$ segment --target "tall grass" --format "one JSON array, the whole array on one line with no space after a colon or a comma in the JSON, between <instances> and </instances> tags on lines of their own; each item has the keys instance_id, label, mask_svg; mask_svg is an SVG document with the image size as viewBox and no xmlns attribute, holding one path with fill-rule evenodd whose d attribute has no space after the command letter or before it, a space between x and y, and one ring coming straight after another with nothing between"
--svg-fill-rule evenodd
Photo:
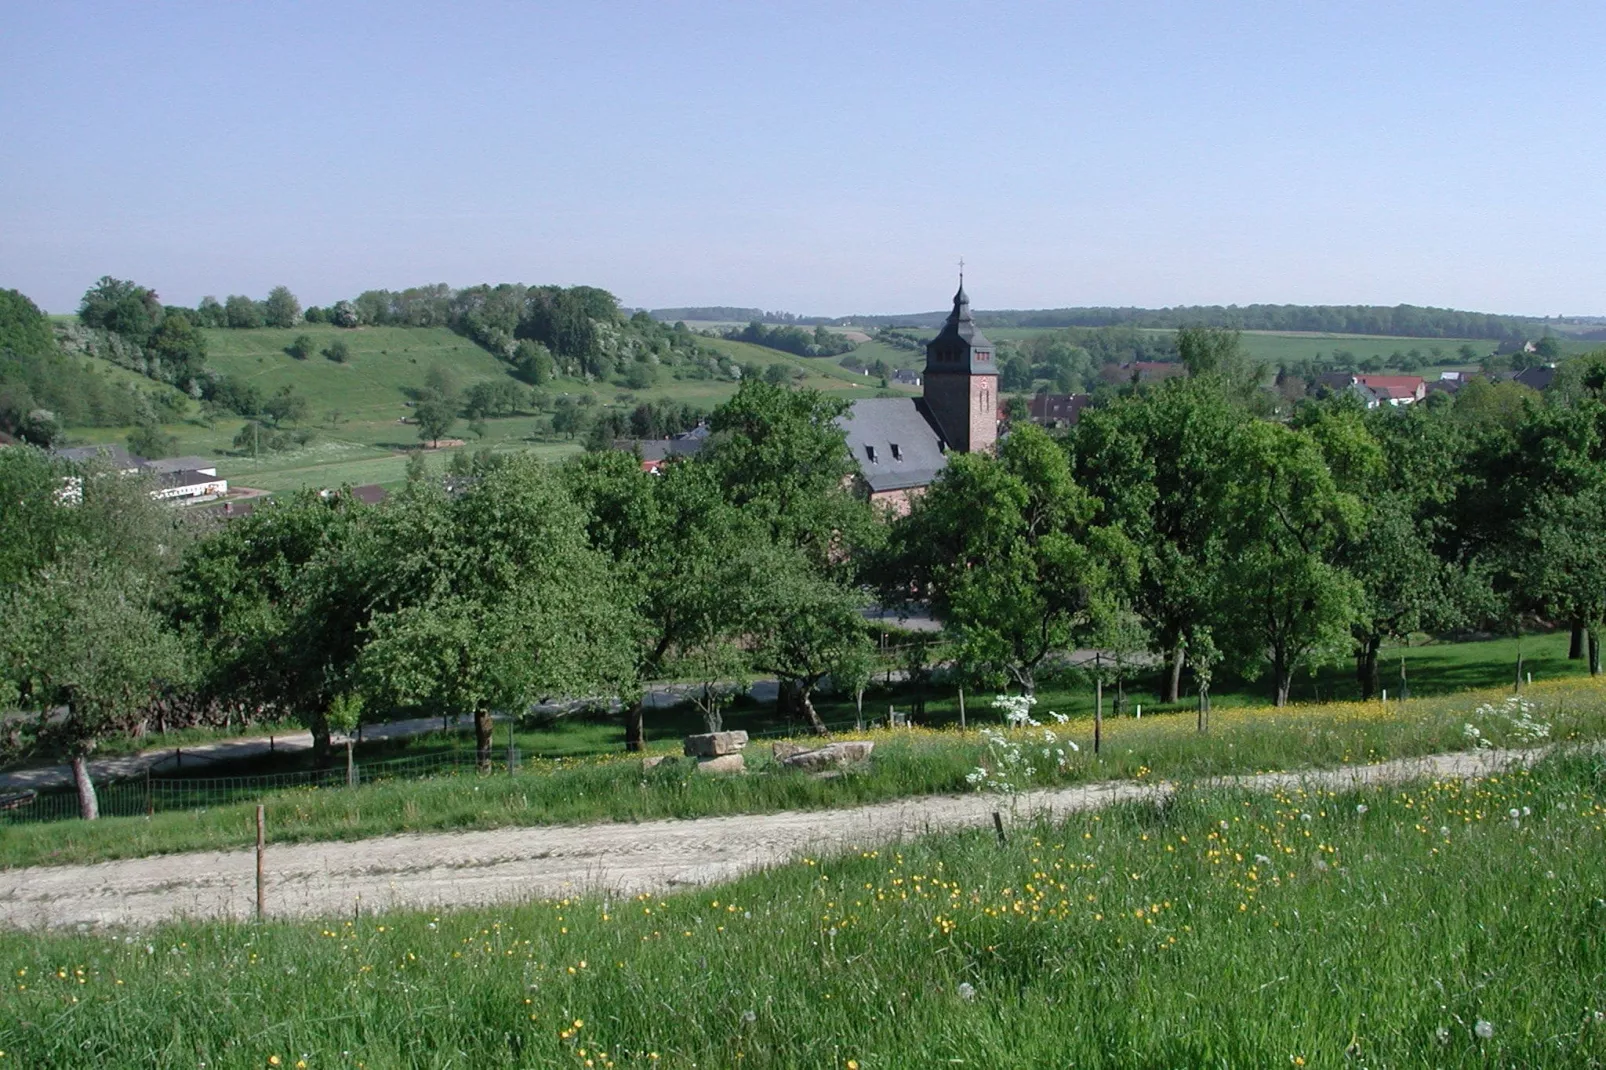
<instances>
[{"instance_id":1,"label":"tall grass","mask_svg":"<svg viewBox=\"0 0 1606 1070\"><path fill-rule=\"evenodd\" d=\"M268 829L271 842L353 839L402 832L817 809L971 790L965 775L993 758L977 731L902 729L864 733L878 744L868 767L838 778L821 779L775 766L760 745L750 746L749 775L729 778L698 775L684 762L644 772L639 759L617 756L531 762L516 776L445 776L428 780L398 780L359 787L293 790L268 798ZM1474 693L1402 703L1347 703L1217 712L1204 736L1197 733L1190 713L1106 721L1102 754L1091 754L1092 722L1081 718L1055 730L1082 747L1065 769L1040 768L1030 787L1133 777L1159 777L1182 780L1228 773L1335 766L1468 748L1465 726L1480 705L1504 700L1505 692ZM254 803L239 803L205 810L12 827L0 840L0 867L91 861L179 851L245 846L254 837ZM1606 740L1606 683L1583 680L1536 685L1529 693L1557 741ZM1522 745L1492 722L1483 737L1498 745Z\"/></svg>"},{"instance_id":2,"label":"tall grass","mask_svg":"<svg viewBox=\"0 0 1606 1070\"><path fill-rule=\"evenodd\" d=\"M0 937L0 1048L20 1066L392 1067L397 1066L757 1067L1108 1066L1586 1066L1606 1061L1606 769L1598 756L1574 753L1528 770L1474 782L1423 783L1343 794L1291 790L1271 797L1219 789L1185 791L1163 810L1134 805L1020 830L1003 846L989 832L952 834L832 859L806 859L723 887L668 897L572 899L450 914L410 913L323 923L177 924L146 932Z\"/></svg>"}]
</instances>

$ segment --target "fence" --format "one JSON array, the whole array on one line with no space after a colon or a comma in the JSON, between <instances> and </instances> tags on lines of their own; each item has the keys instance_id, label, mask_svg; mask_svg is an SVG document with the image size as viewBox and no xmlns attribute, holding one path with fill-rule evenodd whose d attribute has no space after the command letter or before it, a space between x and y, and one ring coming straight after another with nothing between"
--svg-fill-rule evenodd
<instances>
[{"instance_id":1,"label":"fence","mask_svg":"<svg viewBox=\"0 0 1606 1070\"><path fill-rule=\"evenodd\" d=\"M329 789L397 780L479 772L475 750L460 748L313 770L268 774L214 777L148 775L96 784L99 813L106 817L148 816L158 812L197 810L231 803L255 801L282 791ZM76 790L67 787L37 791L0 791L0 826L77 819L81 814ZM517 747L500 746L492 747L492 772L506 773L518 770L522 754ZM802 723L750 732L754 739L789 736L807 728ZM855 728L857 721L839 721L825 725L831 732ZM881 721L867 709L864 724ZM185 755L189 760L207 760L204 755Z\"/></svg>"},{"instance_id":2,"label":"fence","mask_svg":"<svg viewBox=\"0 0 1606 1070\"><path fill-rule=\"evenodd\" d=\"M281 791L329 789L401 779L416 779L478 772L476 753L471 749L453 749L378 761L338 765L330 768L273 774L215 777L171 777L154 775L96 784L97 799L101 816L145 816L160 812L201 809L235 802L252 801ZM79 818L80 812L77 791L70 787L36 792L0 792L0 826ZM517 770L521 756L517 748L493 747L492 772Z\"/></svg>"}]
</instances>

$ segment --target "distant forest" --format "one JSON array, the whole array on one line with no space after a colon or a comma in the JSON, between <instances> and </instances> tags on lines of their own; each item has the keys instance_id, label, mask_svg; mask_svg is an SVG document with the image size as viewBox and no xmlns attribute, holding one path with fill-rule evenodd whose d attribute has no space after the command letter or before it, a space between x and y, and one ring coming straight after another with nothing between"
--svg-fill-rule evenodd
<instances>
[{"instance_id":1,"label":"distant forest","mask_svg":"<svg viewBox=\"0 0 1606 1070\"><path fill-rule=\"evenodd\" d=\"M1181 306L1160 309L1092 307L1039 310L1008 310L976 311L979 326L1006 328L1123 327L1171 329L1198 325L1244 330L1293 331L1431 338L1474 338L1504 341L1539 337L1544 331L1544 321L1537 318L1499 315L1411 305L1385 306L1276 305L1259 304L1242 306ZM827 322L885 326L936 327L947 315L946 310L902 316L855 316Z\"/></svg>"},{"instance_id":2,"label":"distant forest","mask_svg":"<svg viewBox=\"0 0 1606 1070\"><path fill-rule=\"evenodd\" d=\"M789 324L801 322L801 318L791 313L780 311L767 311L762 309L730 306L707 306L701 307L667 308L649 310L648 314L653 318L662 322L692 321L746 323L755 322L771 324ZM813 322L823 322L823 318L816 318Z\"/></svg>"}]
</instances>

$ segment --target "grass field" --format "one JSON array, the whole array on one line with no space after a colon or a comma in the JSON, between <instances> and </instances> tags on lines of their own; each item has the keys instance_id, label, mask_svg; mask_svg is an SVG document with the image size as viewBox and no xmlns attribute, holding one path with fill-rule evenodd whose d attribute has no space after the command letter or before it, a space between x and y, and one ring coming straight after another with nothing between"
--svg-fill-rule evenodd
<instances>
[{"instance_id":1,"label":"grass field","mask_svg":"<svg viewBox=\"0 0 1606 1070\"><path fill-rule=\"evenodd\" d=\"M998 747L974 730L879 730L864 735L878 742L870 768L842 778L823 780L773 766L762 743L750 747L752 776L707 778L680 762L644 774L639 760L622 755L530 761L518 775L462 775L384 782L354 788L293 790L267 797L272 842L354 839L403 832L818 809L923 795L971 791L967 776L979 766L1003 768ZM1474 747L1464 728L1471 722L1496 746L1534 742L1508 716L1479 708L1504 703L1507 692L1483 692L1394 703L1340 703L1284 709L1215 711L1209 733L1200 736L1189 713L1105 721L1102 753L1094 755L1091 720L1078 717L1061 726L1038 710L1060 740L1049 749L1065 749L1065 761L1043 760L1020 784L1043 786L1148 776L1182 779L1229 773L1336 766ZM0 867L57 864L244 845L248 840L255 805L240 803L135 817L11 826L0 840ZM1537 685L1530 693L1538 717L1551 725L1551 739L1575 741L1606 739L1606 682L1583 680ZM655 752L674 753L679 746L658 743ZM1040 741L1040 728L1015 738Z\"/></svg>"},{"instance_id":2,"label":"grass field","mask_svg":"<svg viewBox=\"0 0 1606 1070\"><path fill-rule=\"evenodd\" d=\"M1162 810L1137 804L1017 830L1006 846L980 830L794 863L726 886L664 897L568 899L442 914L403 913L310 923L178 924L130 934L0 935L0 1049L19 1066L393 1067L502 1066L650 1067L1215 1066L1578 1067L1606 1061L1606 840L1606 771L1598 756L1572 756L1483 781L1416 784L1344 794L1292 789L1275 796L1192 788Z\"/></svg>"}]
</instances>

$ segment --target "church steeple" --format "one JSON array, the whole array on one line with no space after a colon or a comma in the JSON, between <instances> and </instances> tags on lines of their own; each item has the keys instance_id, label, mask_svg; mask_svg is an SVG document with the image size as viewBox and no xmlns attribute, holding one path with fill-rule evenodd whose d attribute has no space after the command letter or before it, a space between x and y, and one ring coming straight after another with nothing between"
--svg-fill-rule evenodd
<instances>
[{"instance_id":1,"label":"church steeple","mask_svg":"<svg viewBox=\"0 0 1606 1070\"><path fill-rule=\"evenodd\" d=\"M997 371L992 344L975 326L964 284L962 261L960 280L951 311L937 336L928 344L924 381L924 399L950 448L968 451L991 449L997 439Z\"/></svg>"}]
</instances>

